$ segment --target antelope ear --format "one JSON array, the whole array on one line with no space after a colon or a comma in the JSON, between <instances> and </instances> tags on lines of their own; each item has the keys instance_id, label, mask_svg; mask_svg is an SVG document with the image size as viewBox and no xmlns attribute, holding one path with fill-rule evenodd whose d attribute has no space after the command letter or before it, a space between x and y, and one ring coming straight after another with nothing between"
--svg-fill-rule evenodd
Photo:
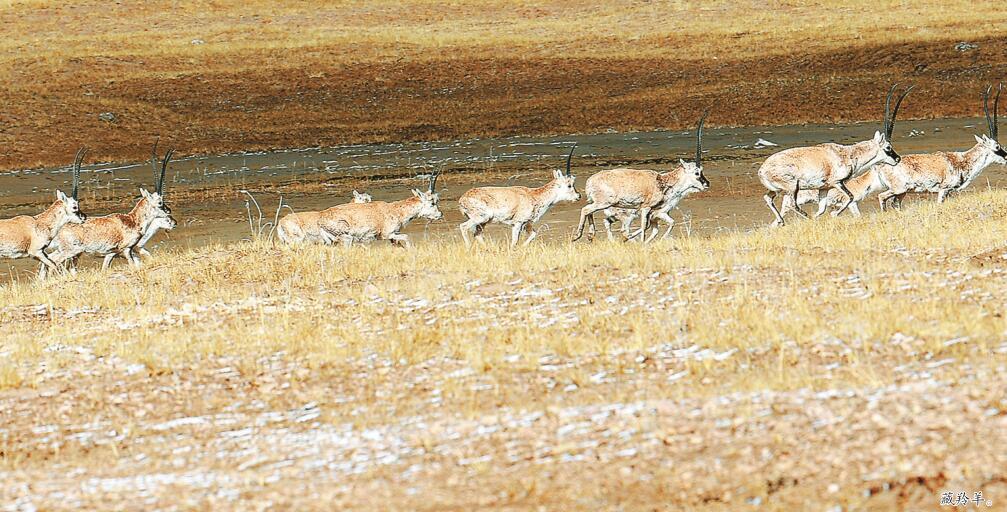
<instances>
[{"instance_id":1,"label":"antelope ear","mask_svg":"<svg viewBox=\"0 0 1007 512\"><path fill-rule=\"evenodd\" d=\"M981 135L974 135L976 142L980 144L983 144L985 141L986 136L985 135L979 136Z\"/></svg>"},{"instance_id":2,"label":"antelope ear","mask_svg":"<svg viewBox=\"0 0 1007 512\"><path fill-rule=\"evenodd\" d=\"M360 195L360 194L357 190L353 190L352 193L354 197L359 197Z\"/></svg>"},{"instance_id":3,"label":"antelope ear","mask_svg":"<svg viewBox=\"0 0 1007 512\"><path fill-rule=\"evenodd\" d=\"M417 197L421 197L421 192L417 189L412 189L412 191L413 195Z\"/></svg>"},{"instance_id":4,"label":"antelope ear","mask_svg":"<svg viewBox=\"0 0 1007 512\"><path fill-rule=\"evenodd\" d=\"M683 158L682 160L681 158L679 159L680 165L684 167L686 164L686 163Z\"/></svg>"},{"instance_id":5,"label":"antelope ear","mask_svg":"<svg viewBox=\"0 0 1007 512\"><path fill-rule=\"evenodd\" d=\"M67 197L61 190L56 190L56 199L60 201L64 201L68 198Z\"/></svg>"},{"instance_id":6,"label":"antelope ear","mask_svg":"<svg viewBox=\"0 0 1007 512\"><path fill-rule=\"evenodd\" d=\"M881 142L883 139L883 137L880 131L876 131L874 135L873 140L877 142Z\"/></svg>"},{"instance_id":7,"label":"antelope ear","mask_svg":"<svg viewBox=\"0 0 1007 512\"><path fill-rule=\"evenodd\" d=\"M562 177L564 175L562 170L554 170L553 173L554 179L558 179Z\"/></svg>"},{"instance_id":8,"label":"antelope ear","mask_svg":"<svg viewBox=\"0 0 1007 512\"><path fill-rule=\"evenodd\" d=\"M142 197L145 198L150 198L150 194L146 189L141 187L140 192Z\"/></svg>"}]
</instances>

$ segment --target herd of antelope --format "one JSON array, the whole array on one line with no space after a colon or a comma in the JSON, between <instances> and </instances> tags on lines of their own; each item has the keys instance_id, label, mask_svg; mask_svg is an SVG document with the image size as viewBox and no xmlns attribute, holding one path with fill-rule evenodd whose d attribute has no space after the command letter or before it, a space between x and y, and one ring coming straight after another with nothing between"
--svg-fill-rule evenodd
<instances>
[{"instance_id":1,"label":"herd of antelope","mask_svg":"<svg viewBox=\"0 0 1007 512\"><path fill-rule=\"evenodd\" d=\"M764 198L774 217L773 225L781 227L788 212L808 218L801 205L818 202L817 218L831 207L835 216L848 209L859 216L858 202L877 192L882 211L890 203L898 208L907 192L932 192L940 203L950 194L965 189L989 164L1007 164L1007 154L998 141L998 104L1003 85L998 86L991 113L989 106L992 87L986 87L981 99L988 133L975 136L976 145L965 151L899 156L891 142L897 112L912 87L906 88L891 107L897 85L892 87L885 98L882 128L868 140L849 145L829 143L782 150L766 158L757 175L768 191ZM86 149L79 150L73 166L73 188L70 197L57 190L55 202L39 215L0 220L0 258L32 257L40 261L39 278L45 278L48 271L73 272L79 255L86 253L103 257L103 270L119 255L135 266L140 265L139 255L147 255L144 245L160 230L171 230L177 225L164 201L164 179L172 151L158 161L155 142L151 163L157 185L154 193L141 188L139 200L129 213L87 218L78 205L79 176ZM588 202L581 210L573 241L579 240L587 227L587 240L592 240L596 231L594 213L602 212L608 239L614 240L612 225L620 221L624 239L647 243L658 236L657 220L667 225L661 238L669 237L674 222L669 212L687 195L709 188L702 165L704 113L697 126L695 161L682 161L669 172L623 168L600 171L586 180L585 190ZM436 173L431 175L426 190L413 189L411 197L394 202L372 201L371 196L354 191L353 201L320 211L291 213L278 222L276 232L281 241L288 244L312 243L330 245L340 242L345 245L382 239L396 245L409 246L409 237L400 231L414 219L441 219ZM460 196L457 206L466 219L459 227L466 247L474 240L482 244L484 227L492 222L511 226L511 248L517 245L524 231L526 245L536 237L534 226L554 204L581 200L571 168L574 146L567 156L565 171L556 170L551 181L538 188L518 186L473 188ZM776 197L782 194L781 206L776 207ZM638 230L630 227L638 219Z\"/></svg>"}]
</instances>

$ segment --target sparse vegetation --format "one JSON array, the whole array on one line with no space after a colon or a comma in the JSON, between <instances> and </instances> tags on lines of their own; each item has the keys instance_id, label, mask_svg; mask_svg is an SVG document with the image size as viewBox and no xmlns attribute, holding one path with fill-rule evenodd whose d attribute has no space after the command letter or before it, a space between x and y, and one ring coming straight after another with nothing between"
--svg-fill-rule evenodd
<instances>
[{"instance_id":1,"label":"sparse vegetation","mask_svg":"<svg viewBox=\"0 0 1007 512\"><path fill-rule=\"evenodd\" d=\"M230 495L302 508L328 502L380 508L508 506L579 502L587 508L652 503L715 509L760 500L780 509L833 502L848 507L933 506L937 487L1002 489L1002 455L975 445L974 439L1003 440L1005 329L1000 293L1007 282L1000 255L1007 229L1007 193L985 191L882 215L801 222L779 229L680 239L656 245L539 243L513 252L500 245L468 252L458 241L419 244L411 251L391 247L290 249L261 240L162 255L142 270L105 274L90 271L46 283L15 283L0 289L3 367L0 402L8 412L2 434L1 498L19 496L19 482L31 482L35 503L103 508L125 493L164 507L190 488L210 505ZM175 475L137 490L116 487L136 473ZM100 483L67 489L53 465ZM960 473L947 462L973 456L986 460L981 470ZM17 389L17 378L38 375L31 394ZM610 434L574 437L584 422ZM943 429L938 442L919 447L935 428ZM350 443L337 448L324 439L337 433ZM31 433L48 425L58 429L43 436ZM233 444L246 428L255 436ZM323 475L310 468L317 463L331 469ZM948 234L969 225L968 236Z\"/></svg>"}]
</instances>

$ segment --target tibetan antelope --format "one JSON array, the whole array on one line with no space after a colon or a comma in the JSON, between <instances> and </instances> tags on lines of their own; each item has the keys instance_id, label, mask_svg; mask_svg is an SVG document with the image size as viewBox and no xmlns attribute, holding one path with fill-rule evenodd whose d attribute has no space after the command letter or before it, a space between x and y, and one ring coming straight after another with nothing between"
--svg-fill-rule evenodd
<instances>
[{"instance_id":1,"label":"tibetan antelope","mask_svg":"<svg viewBox=\"0 0 1007 512\"><path fill-rule=\"evenodd\" d=\"M589 224L588 239L592 241L596 230L593 214L611 208L621 208L638 212L640 219L640 229L629 237L641 236L641 242L649 241L657 235L655 230L649 238L644 235L653 218L664 221L669 226L662 238L666 238L670 233L674 222L668 213L689 193L707 190L709 182L703 174L702 158L702 130L708 111L699 121L696 134L696 157L694 162L679 161L679 166L670 171L661 173L651 170L627 169L615 169L602 171L590 177L586 182L585 189L589 204L582 208L579 223L573 239L577 241L583 235L585 224Z\"/></svg>"},{"instance_id":2,"label":"tibetan antelope","mask_svg":"<svg viewBox=\"0 0 1007 512\"><path fill-rule=\"evenodd\" d=\"M535 188L520 186L498 187L479 187L468 190L458 200L459 210L468 219L460 225L460 230L467 247L471 245L470 236L474 236L476 240L483 244L482 232L485 226L492 222L502 223L511 227L511 248L516 247L523 229L528 233L523 245L529 244L538 235L532 226L541 219L553 205L565 201L578 201L581 197L575 187L575 178L571 172L571 160L576 144L569 151L566 163L566 171L557 170L553 171L553 179L541 187Z\"/></svg>"},{"instance_id":3,"label":"tibetan antelope","mask_svg":"<svg viewBox=\"0 0 1007 512\"><path fill-rule=\"evenodd\" d=\"M365 203L350 203L332 207L321 212L318 224L321 228L322 236L329 240L341 240L347 248L354 242L363 242L378 239L388 239L393 245L410 246L409 237L399 232L409 223L418 218L425 218L432 221L442 219L442 214L438 207L439 196L435 190L438 173L430 174L428 190L412 189L413 197L393 202L376 201Z\"/></svg>"},{"instance_id":4,"label":"tibetan antelope","mask_svg":"<svg viewBox=\"0 0 1007 512\"><path fill-rule=\"evenodd\" d=\"M150 257L150 252L145 249L145 246L154 235L160 230L170 231L177 227L177 222L170 214L166 217L158 216L149 224L138 242L134 245L133 250L129 253L134 259L138 260L139 256ZM157 165L158 161L156 149L157 143L156 141L152 151L150 163L155 179L158 184L158 194L162 196L163 203L163 183L164 173L158 173ZM137 265L140 261L134 261L133 264ZM170 212L166 205L165 209Z\"/></svg>"},{"instance_id":5,"label":"tibetan antelope","mask_svg":"<svg viewBox=\"0 0 1007 512\"><path fill-rule=\"evenodd\" d=\"M90 218L82 224L67 227L60 231L52 244L53 251L49 255L53 262L59 265L69 263L71 272L76 272L76 263L80 255L87 253L103 257L102 269L107 270L115 256L120 255L134 266L138 266L140 262L132 253L133 249L145 235L156 219L171 219L169 223L174 224L169 207L164 203L164 176L174 150L169 150L161 162L159 175L155 170L155 192L148 192L145 188L140 189L141 197L132 210L124 214L114 214ZM39 278L46 278L46 269L44 265L39 272ZM156 143L152 163L156 161Z\"/></svg>"},{"instance_id":6,"label":"tibetan antelope","mask_svg":"<svg viewBox=\"0 0 1007 512\"><path fill-rule=\"evenodd\" d=\"M334 241L332 237L321 230L319 223L321 211L307 211L305 212L297 212L286 215L277 225L277 234L280 240L286 244L319 243L330 246ZM371 203L372 195L352 190L353 203Z\"/></svg>"},{"instance_id":7,"label":"tibetan antelope","mask_svg":"<svg viewBox=\"0 0 1007 512\"><path fill-rule=\"evenodd\" d=\"M73 187L71 196L66 196L62 191L56 190L56 200L43 212L34 216L23 215L8 219L0 220L0 258L13 258L32 257L39 260L43 266L55 270L57 266L44 251L67 224L74 225L85 221L86 215L79 210L78 199L80 168L87 149L82 148L77 153L72 170L73 176Z\"/></svg>"},{"instance_id":8,"label":"tibetan antelope","mask_svg":"<svg viewBox=\"0 0 1007 512\"><path fill-rule=\"evenodd\" d=\"M881 192L887 189L887 185L881 179L881 169L890 167L878 165L864 173L847 181L846 185L853 197L848 206L850 213L855 216L860 216L858 203L871 194ZM809 192L815 193L819 208L814 217L822 216L831 206L837 212L847 200L839 191L830 188L826 195L818 191L808 191L802 190L799 194L799 199ZM787 207L793 203L784 198ZM902 156L903 161L911 155ZM781 209L781 215L785 213Z\"/></svg>"},{"instance_id":9,"label":"tibetan antelope","mask_svg":"<svg viewBox=\"0 0 1007 512\"><path fill-rule=\"evenodd\" d=\"M888 190L879 195L879 201L882 211L889 200L900 206L902 197L909 191L937 193L937 202L943 202L948 193L962 191L989 165L994 163L1007 164L1007 153L998 141L998 103L1003 84L998 87L992 117L989 110L989 98L992 87L987 87L982 98L988 133L975 136L976 144L968 150L960 152L939 152L928 154L905 155L899 165L884 168L879 171Z\"/></svg>"},{"instance_id":10,"label":"tibetan antelope","mask_svg":"<svg viewBox=\"0 0 1007 512\"><path fill-rule=\"evenodd\" d=\"M878 172L879 166L875 166L864 173L847 181L847 188L854 197L848 206L848 210L855 216L860 216L858 205L866 196L886 190L887 186L882 183ZM845 202L845 196L835 189L828 189L827 193L823 190L799 190L797 201L798 206L813 203L817 205L818 209L814 215L816 218L822 215L831 207L837 211ZM780 214L785 217L788 211L794 207L793 196L784 196Z\"/></svg>"},{"instance_id":11,"label":"tibetan antelope","mask_svg":"<svg viewBox=\"0 0 1007 512\"><path fill-rule=\"evenodd\" d=\"M791 196L795 213L806 218L807 214L796 205L800 190L816 190L826 188L834 188L846 198L845 204L832 214L837 215L846 209L853 200L853 196L847 188L847 181L877 164L897 165L901 159L890 143L898 110L903 100L913 87L907 87L895 103L894 110L890 110L891 99L897 87L897 83L889 90L885 102L885 114L882 131L876 131L872 139L851 145L828 143L807 147L790 148L774 154L767 158L758 171L759 179L769 192L763 197L775 218L774 225L782 226L784 222L782 214L775 206L775 198L781 193Z\"/></svg>"},{"instance_id":12,"label":"tibetan antelope","mask_svg":"<svg viewBox=\"0 0 1007 512\"><path fill-rule=\"evenodd\" d=\"M170 216L166 218L157 218L152 221L141 238L134 247L130 254L136 259L140 256L150 257L152 255L145 248L146 243L160 230L171 231L178 225L173 217Z\"/></svg>"}]
</instances>

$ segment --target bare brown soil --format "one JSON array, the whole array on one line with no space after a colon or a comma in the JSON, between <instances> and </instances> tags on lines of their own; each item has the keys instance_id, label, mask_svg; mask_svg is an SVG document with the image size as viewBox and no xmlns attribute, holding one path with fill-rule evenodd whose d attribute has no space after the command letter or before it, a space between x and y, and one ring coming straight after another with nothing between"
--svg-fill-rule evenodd
<instances>
[{"instance_id":1,"label":"bare brown soil","mask_svg":"<svg viewBox=\"0 0 1007 512\"><path fill-rule=\"evenodd\" d=\"M766 125L879 119L881 94L892 81L914 82L919 89L904 107L903 118L978 115L978 90L988 82L1007 76L1007 37L991 36L971 39L978 48L959 52L955 42L984 27L931 22L925 37L911 25L854 34L856 39L813 44L782 29L780 36L766 36L769 25L719 38L651 34L638 40L611 27L609 17L630 24L637 5L604 17L581 4L551 4L542 13L504 13L487 22L460 6L456 12L424 4L410 11L386 13L379 9L357 22L346 9L329 8L310 18L278 17L250 22L248 39L278 38L256 46L237 36L199 54L202 44L180 49L198 26L180 24L176 14L143 7L119 7L115 18L101 5L86 4L72 9L35 10L30 20L22 7L0 12L4 29L32 33L28 20L50 27L41 42L21 33L5 49L6 78L0 84L0 168L66 164L79 144L93 147L92 157L101 160L135 160L143 157L150 140L159 135L184 154L366 142L680 128L692 125L701 111L712 106L711 125ZM558 20L587 17L587 24L614 34L580 34L568 41L563 34L529 30L522 42L501 41L495 49L493 37L503 37L512 20ZM296 31L353 21L373 30L386 26L389 41L355 40L353 33L319 36L317 42L299 42ZM430 35L433 43L394 42L412 28L448 23L457 15L459 27L476 24L489 35L462 33L456 41L448 28ZM167 19L152 23L151 37L166 38L176 46L135 47L142 36L100 33L101 28L140 25L163 14ZM802 18L781 7L779 20L754 19L752 23L798 25ZM204 16L232 31L243 25L208 7ZM685 23L670 13L641 27L654 32L664 20L676 26ZM715 16L743 17L746 6L720 7ZM201 7L192 5L189 18L202 19ZM115 121L100 120L101 112L114 112ZM284 29L279 35L268 31L274 24Z\"/></svg>"}]
</instances>

